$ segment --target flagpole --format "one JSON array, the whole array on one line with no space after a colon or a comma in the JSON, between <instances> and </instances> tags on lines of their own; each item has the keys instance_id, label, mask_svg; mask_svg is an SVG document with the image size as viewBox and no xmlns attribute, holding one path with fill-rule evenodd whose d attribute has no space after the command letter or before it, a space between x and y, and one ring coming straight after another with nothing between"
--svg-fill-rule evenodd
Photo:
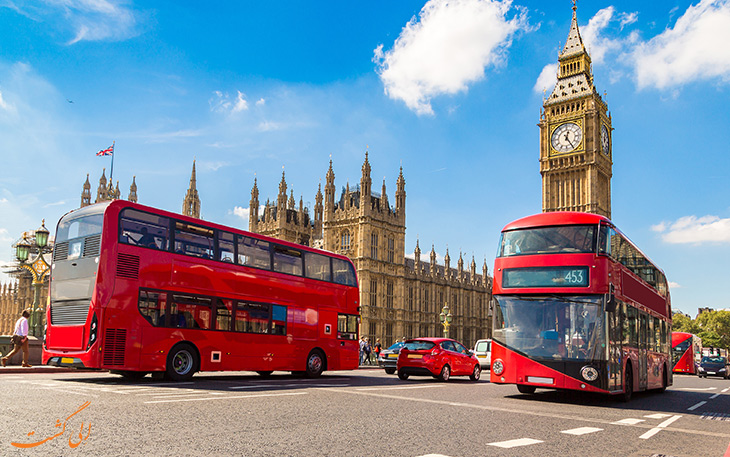
<instances>
[{"instance_id":1,"label":"flagpole","mask_svg":"<svg viewBox=\"0 0 730 457\"><path fill-rule=\"evenodd\" d=\"M111 153L112 158L111 161L110 180L110 185L113 184L113 171L114 153L114 147L115 141L113 141L112 150L112 155Z\"/></svg>"}]
</instances>

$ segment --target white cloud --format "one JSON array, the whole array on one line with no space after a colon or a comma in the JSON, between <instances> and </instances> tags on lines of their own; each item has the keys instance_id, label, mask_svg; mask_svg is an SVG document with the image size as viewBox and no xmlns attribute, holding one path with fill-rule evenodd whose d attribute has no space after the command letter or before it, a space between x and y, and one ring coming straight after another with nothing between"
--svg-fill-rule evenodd
<instances>
[{"instance_id":1,"label":"white cloud","mask_svg":"<svg viewBox=\"0 0 730 457\"><path fill-rule=\"evenodd\" d=\"M537 92L551 91L555 85L557 80L557 63L546 65L541 72L533 88L534 91Z\"/></svg>"},{"instance_id":2,"label":"white cloud","mask_svg":"<svg viewBox=\"0 0 730 457\"><path fill-rule=\"evenodd\" d=\"M280 130L284 127L281 123L279 123L271 121L263 121L258 124L257 129L257 130L262 132Z\"/></svg>"},{"instance_id":3,"label":"white cloud","mask_svg":"<svg viewBox=\"0 0 730 457\"><path fill-rule=\"evenodd\" d=\"M699 4L690 6L678 20L675 25L647 42L638 44L631 56L639 88L652 87L662 89L679 86L697 80L719 78L725 82L730 81L730 9L730 0L702 0Z\"/></svg>"},{"instance_id":4,"label":"white cloud","mask_svg":"<svg viewBox=\"0 0 730 457\"><path fill-rule=\"evenodd\" d=\"M652 226L652 230L661 234L662 239L666 242L673 244L697 244L710 242L713 243L730 243L730 218L722 219L717 216L708 215L703 217L691 216L685 216L672 223L662 222L656 225Z\"/></svg>"},{"instance_id":5,"label":"white cloud","mask_svg":"<svg viewBox=\"0 0 730 457\"><path fill-rule=\"evenodd\" d=\"M7 111L10 111L12 107L5 101L3 97L2 92L0 92L0 108Z\"/></svg>"},{"instance_id":6,"label":"white cloud","mask_svg":"<svg viewBox=\"0 0 730 457\"><path fill-rule=\"evenodd\" d=\"M234 113L246 110L248 109L248 103L246 99L245 98L245 94L239 91L237 91L237 97L235 102L231 111Z\"/></svg>"},{"instance_id":7,"label":"white cloud","mask_svg":"<svg viewBox=\"0 0 730 457\"><path fill-rule=\"evenodd\" d=\"M620 13L619 16L620 27L623 29L626 25L629 25L634 23L637 22L638 18L638 14L637 12L634 12L630 13Z\"/></svg>"},{"instance_id":8,"label":"white cloud","mask_svg":"<svg viewBox=\"0 0 730 457\"><path fill-rule=\"evenodd\" d=\"M469 83L483 79L485 67L502 65L506 57L506 53L516 32L528 29L525 9L519 8L510 20L507 16L512 8L512 0L430 0L422 9L418 18L414 17L406 25L390 50L384 52L382 43L374 51L374 61L378 66L377 71L384 85L384 91L390 98L403 101L412 110L419 114L433 114L431 98L444 94L454 94L466 90Z\"/></svg>"},{"instance_id":9,"label":"white cloud","mask_svg":"<svg viewBox=\"0 0 730 457\"><path fill-rule=\"evenodd\" d=\"M212 112L235 113L248 110L248 102L244 93L237 91L237 95L233 101L229 94L219 91L214 91L214 96L208 101Z\"/></svg>"},{"instance_id":10,"label":"white cloud","mask_svg":"<svg viewBox=\"0 0 730 457\"><path fill-rule=\"evenodd\" d=\"M668 284L671 290L672 289L678 289L683 287L678 283L670 281L669 280Z\"/></svg>"},{"instance_id":11,"label":"white cloud","mask_svg":"<svg viewBox=\"0 0 730 457\"><path fill-rule=\"evenodd\" d=\"M256 106L261 106L265 105L266 102L264 98L261 98L256 102Z\"/></svg>"},{"instance_id":12,"label":"white cloud","mask_svg":"<svg viewBox=\"0 0 730 457\"><path fill-rule=\"evenodd\" d=\"M241 218L245 227L247 228L249 223L250 215L250 207L243 208L245 207L235 206L233 210L228 213L232 214ZM264 210L264 206L262 204L259 208L259 214L262 214Z\"/></svg>"},{"instance_id":13,"label":"white cloud","mask_svg":"<svg viewBox=\"0 0 730 457\"><path fill-rule=\"evenodd\" d=\"M6 243L14 241L14 239L13 238L9 236L8 230L5 228L0 228L0 243Z\"/></svg>"}]
</instances>

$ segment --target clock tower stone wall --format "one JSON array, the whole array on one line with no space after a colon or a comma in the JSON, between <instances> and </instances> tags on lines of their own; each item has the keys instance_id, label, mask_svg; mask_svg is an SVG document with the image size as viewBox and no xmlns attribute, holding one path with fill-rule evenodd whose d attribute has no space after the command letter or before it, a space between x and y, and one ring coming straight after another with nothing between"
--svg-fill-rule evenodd
<instances>
[{"instance_id":1,"label":"clock tower stone wall","mask_svg":"<svg viewBox=\"0 0 730 457\"><path fill-rule=\"evenodd\" d=\"M544 101L539 123L540 133L540 172L542 176L542 212L559 211L578 211L596 213L611 218L612 136L611 117L607 105L594 87L591 60L582 41L577 23L576 8L574 4L571 28L565 46L559 55L557 82L552 92Z\"/></svg>"}]
</instances>

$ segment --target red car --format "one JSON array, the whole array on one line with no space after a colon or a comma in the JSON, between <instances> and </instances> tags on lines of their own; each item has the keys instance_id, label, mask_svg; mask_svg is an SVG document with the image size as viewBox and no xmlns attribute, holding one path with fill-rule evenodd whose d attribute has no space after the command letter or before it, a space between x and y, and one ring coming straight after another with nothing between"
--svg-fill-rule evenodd
<instances>
[{"instance_id":1,"label":"red car","mask_svg":"<svg viewBox=\"0 0 730 457\"><path fill-rule=\"evenodd\" d=\"M407 341L400 351L397 363L397 370L400 380L406 380L411 375L432 376L445 382L452 376L469 376L472 381L476 381L480 378L481 366L479 361L470 350L460 343L452 339L446 338L415 338Z\"/></svg>"}]
</instances>

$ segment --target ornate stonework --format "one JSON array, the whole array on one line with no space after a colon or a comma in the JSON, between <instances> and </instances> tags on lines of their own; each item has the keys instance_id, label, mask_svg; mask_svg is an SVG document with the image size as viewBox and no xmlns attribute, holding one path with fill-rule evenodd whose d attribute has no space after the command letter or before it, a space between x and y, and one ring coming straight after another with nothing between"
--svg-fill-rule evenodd
<instances>
[{"instance_id":1,"label":"ornate stonework","mask_svg":"<svg viewBox=\"0 0 730 457\"><path fill-rule=\"evenodd\" d=\"M558 79L553 91L544 101L539 124L540 130L540 170L542 177L542 206L544 212L565 210L597 213L611 218L612 137L611 116L605 103L594 87L591 60L583 43L577 23L576 8L574 4L571 28L566 43L558 58Z\"/></svg>"},{"instance_id":2,"label":"ornate stonework","mask_svg":"<svg viewBox=\"0 0 730 457\"><path fill-rule=\"evenodd\" d=\"M195 161L194 159L189 187L188 189L182 205L182 214L188 216L196 218L200 218L200 208L201 204L196 185L196 174Z\"/></svg>"},{"instance_id":3,"label":"ornate stonework","mask_svg":"<svg viewBox=\"0 0 730 457\"><path fill-rule=\"evenodd\" d=\"M316 194L313 219L300 200L297 209L292 193L287 201L287 186L284 173L279 186L279 192L275 205L267 201L259 215L259 192L256 179L251 192L249 230L277 238L321 248L346 255L352 259L357 271L360 288L361 318L361 334L373 339L377 337L387 346L399 337L441 336L443 332L438 316L447 302L454 317L449 335L468 345L491 335L491 318L489 310L492 280L484 263L481 274L477 274L474 258L466 271L461 252L457 268L451 268L448 249L444 265L437 265L435 251L432 246L430 263L422 263L420 259L421 251L417 240L413 259L405 257L405 215L406 193L402 167L396 181L395 206L390 206L384 181L379 194L372 191L371 167L366 153L359 185L352 188L347 184L336 199L335 176L331 160L325 178L324 195L320 186Z\"/></svg>"}]
</instances>

